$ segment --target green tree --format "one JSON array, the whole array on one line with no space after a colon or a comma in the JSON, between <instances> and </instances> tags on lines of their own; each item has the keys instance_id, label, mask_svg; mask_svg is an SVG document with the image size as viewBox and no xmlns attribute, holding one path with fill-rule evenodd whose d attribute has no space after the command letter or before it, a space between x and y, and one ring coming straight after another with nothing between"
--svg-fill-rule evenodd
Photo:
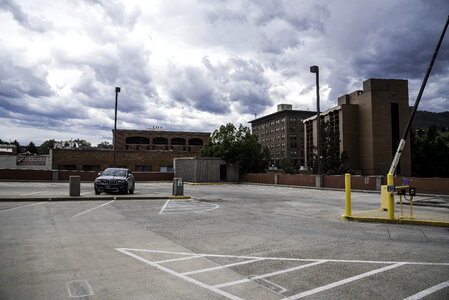
<instances>
[{"instance_id":1,"label":"green tree","mask_svg":"<svg viewBox=\"0 0 449 300\"><path fill-rule=\"evenodd\" d=\"M239 162L240 170L241 173L254 172L263 172L268 166L270 155L268 148L264 147L259 143L256 135L251 134L249 128L244 126L241 123L238 129L232 124L228 122L228 124L220 126L220 128L214 131L208 141L201 150L200 156L205 157L219 157L229 162Z\"/></svg>"},{"instance_id":2,"label":"green tree","mask_svg":"<svg viewBox=\"0 0 449 300\"><path fill-rule=\"evenodd\" d=\"M287 174L295 174L296 172L296 168L295 168L293 160L290 158L284 157L280 159L279 164L280 168Z\"/></svg>"},{"instance_id":3,"label":"green tree","mask_svg":"<svg viewBox=\"0 0 449 300\"><path fill-rule=\"evenodd\" d=\"M321 170L323 174L332 175L338 175L343 174L347 172L346 163L349 159L347 155L346 151L340 152L340 141L338 132L336 132L329 121L325 122L322 122L320 127L321 134L320 138L321 154ZM313 161L313 170L316 174L318 170L318 159L317 152L314 152ZM318 148L314 147L315 151Z\"/></svg>"},{"instance_id":4,"label":"green tree","mask_svg":"<svg viewBox=\"0 0 449 300\"><path fill-rule=\"evenodd\" d=\"M43 142L38 148L38 154L45 154L43 155L49 154L50 149L52 149L54 148L55 140L53 139Z\"/></svg>"},{"instance_id":5,"label":"green tree","mask_svg":"<svg viewBox=\"0 0 449 300\"><path fill-rule=\"evenodd\" d=\"M412 149L412 175L419 177L449 177L449 160L448 156L449 150L449 135L444 132L438 131L436 126L432 125L426 130L425 134L421 135L416 134L412 135L411 145Z\"/></svg>"},{"instance_id":6,"label":"green tree","mask_svg":"<svg viewBox=\"0 0 449 300\"><path fill-rule=\"evenodd\" d=\"M113 149L113 145L111 144L107 141L105 141L101 142L101 143L97 145L97 148L106 149Z\"/></svg>"},{"instance_id":7,"label":"green tree","mask_svg":"<svg viewBox=\"0 0 449 300\"><path fill-rule=\"evenodd\" d=\"M86 140L81 139L77 138L78 139L73 140L73 142L76 142L79 146L80 147L91 147L91 143L86 141Z\"/></svg>"},{"instance_id":8,"label":"green tree","mask_svg":"<svg viewBox=\"0 0 449 300\"><path fill-rule=\"evenodd\" d=\"M26 146L26 151L32 153L37 154L38 152L37 148L33 142L31 141L27 147Z\"/></svg>"}]
</instances>

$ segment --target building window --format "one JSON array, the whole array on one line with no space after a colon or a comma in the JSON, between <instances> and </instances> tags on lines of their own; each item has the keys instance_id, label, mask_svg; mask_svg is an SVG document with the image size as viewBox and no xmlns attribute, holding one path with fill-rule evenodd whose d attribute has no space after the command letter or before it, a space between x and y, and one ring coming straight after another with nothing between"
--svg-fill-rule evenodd
<instances>
[{"instance_id":1,"label":"building window","mask_svg":"<svg viewBox=\"0 0 449 300\"><path fill-rule=\"evenodd\" d=\"M135 166L135 172L151 172L152 170L152 166Z\"/></svg>"},{"instance_id":2,"label":"building window","mask_svg":"<svg viewBox=\"0 0 449 300\"><path fill-rule=\"evenodd\" d=\"M76 170L76 165L58 165L58 169L61 170Z\"/></svg>"},{"instance_id":3,"label":"building window","mask_svg":"<svg viewBox=\"0 0 449 300\"><path fill-rule=\"evenodd\" d=\"M126 140L126 144L150 144L150 142L149 138L141 137L138 136L134 137L127 137Z\"/></svg>"},{"instance_id":4,"label":"building window","mask_svg":"<svg viewBox=\"0 0 449 300\"><path fill-rule=\"evenodd\" d=\"M83 171L95 171L99 172L100 170L100 165L83 165L82 168Z\"/></svg>"},{"instance_id":5,"label":"building window","mask_svg":"<svg viewBox=\"0 0 449 300\"><path fill-rule=\"evenodd\" d=\"M168 145L168 139L163 137L157 137L153 139L153 144L158 145Z\"/></svg>"},{"instance_id":6,"label":"building window","mask_svg":"<svg viewBox=\"0 0 449 300\"><path fill-rule=\"evenodd\" d=\"M160 168L160 172L172 172L174 171L173 166L161 166Z\"/></svg>"},{"instance_id":7,"label":"building window","mask_svg":"<svg viewBox=\"0 0 449 300\"><path fill-rule=\"evenodd\" d=\"M313 121L309 121L307 122L306 123L306 146L307 160L307 164L310 168L312 166L313 156Z\"/></svg>"},{"instance_id":8,"label":"building window","mask_svg":"<svg viewBox=\"0 0 449 300\"><path fill-rule=\"evenodd\" d=\"M201 146L203 145L203 140L198 138L191 138L193 139L189 139L188 143L190 144L188 145Z\"/></svg>"},{"instance_id":9,"label":"building window","mask_svg":"<svg viewBox=\"0 0 449 300\"><path fill-rule=\"evenodd\" d=\"M183 138L174 138L172 139L171 140L171 145L184 145L186 144L186 140Z\"/></svg>"}]
</instances>

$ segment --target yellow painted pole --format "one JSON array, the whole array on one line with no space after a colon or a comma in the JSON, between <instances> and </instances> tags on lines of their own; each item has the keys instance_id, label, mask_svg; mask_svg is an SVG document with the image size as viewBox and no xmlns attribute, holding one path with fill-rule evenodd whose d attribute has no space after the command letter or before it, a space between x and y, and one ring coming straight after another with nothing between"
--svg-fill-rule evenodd
<instances>
[{"instance_id":1,"label":"yellow painted pole","mask_svg":"<svg viewBox=\"0 0 449 300\"><path fill-rule=\"evenodd\" d=\"M410 201L410 219L414 219L413 216L413 196L411 196Z\"/></svg>"},{"instance_id":2,"label":"yellow painted pole","mask_svg":"<svg viewBox=\"0 0 449 300\"><path fill-rule=\"evenodd\" d=\"M345 173L345 210L346 216L351 216L351 175L347 173L346 175Z\"/></svg>"},{"instance_id":3,"label":"yellow painted pole","mask_svg":"<svg viewBox=\"0 0 449 300\"><path fill-rule=\"evenodd\" d=\"M394 192L389 192L388 195L388 219L393 220L394 218ZM394 186L394 184L393 173L392 175L391 173L387 175L387 185L390 186Z\"/></svg>"}]
</instances>

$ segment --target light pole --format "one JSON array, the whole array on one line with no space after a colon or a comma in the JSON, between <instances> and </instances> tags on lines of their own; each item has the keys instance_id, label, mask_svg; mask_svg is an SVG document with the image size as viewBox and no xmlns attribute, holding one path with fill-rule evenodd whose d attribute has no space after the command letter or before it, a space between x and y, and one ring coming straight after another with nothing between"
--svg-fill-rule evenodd
<instances>
[{"instance_id":1,"label":"light pole","mask_svg":"<svg viewBox=\"0 0 449 300\"><path fill-rule=\"evenodd\" d=\"M113 167L117 166L116 165L116 132L117 114L118 96L119 91L120 93L120 87L116 87L115 90L116 95L115 100L115 115L114 128L113 145Z\"/></svg>"},{"instance_id":2,"label":"light pole","mask_svg":"<svg viewBox=\"0 0 449 300\"><path fill-rule=\"evenodd\" d=\"M319 67L315 65L310 67L310 72L316 74L316 84L317 104L317 141L318 161L318 175L321 175L321 147L320 142L321 138L320 125L321 120L320 119L320 104L319 83Z\"/></svg>"}]
</instances>

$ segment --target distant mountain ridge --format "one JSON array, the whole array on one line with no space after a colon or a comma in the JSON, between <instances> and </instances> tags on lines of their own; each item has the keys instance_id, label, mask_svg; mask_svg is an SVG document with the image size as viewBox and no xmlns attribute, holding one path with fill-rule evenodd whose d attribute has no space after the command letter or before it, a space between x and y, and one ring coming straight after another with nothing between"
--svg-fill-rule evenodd
<instances>
[{"instance_id":1,"label":"distant mountain ridge","mask_svg":"<svg viewBox=\"0 0 449 300\"><path fill-rule=\"evenodd\" d=\"M415 117L416 130L417 129L425 129L429 127L434 124L436 125L438 129L445 128L449 128L449 111L442 112L438 113L425 111L417 111Z\"/></svg>"}]
</instances>

